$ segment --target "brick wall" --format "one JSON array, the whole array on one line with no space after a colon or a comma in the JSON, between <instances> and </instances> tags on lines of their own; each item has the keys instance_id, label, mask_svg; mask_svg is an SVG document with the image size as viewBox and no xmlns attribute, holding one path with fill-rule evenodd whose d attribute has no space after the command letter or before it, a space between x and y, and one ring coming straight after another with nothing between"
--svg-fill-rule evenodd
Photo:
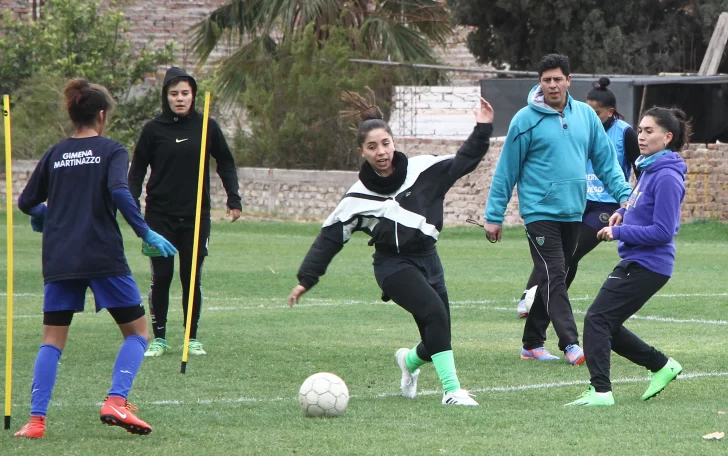
<instances>
[{"instance_id":1,"label":"brick wall","mask_svg":"<svg viewBox=\"0 0 728 456\"><path fill-rule=\"evenodd\" d=\"M229 0L128 0L122 4L121 9L131 21L131 27L128 36L137 49L147 44L151 38L151 47L163 47L170 40L177 42L178 47L175 54L174 64L192 69L198 62L191 53L189 40L186 34L187 30L217 8L226 4ZM469 29L464 27L455 27L453 36L444 49L436 48L436 52L447 66L468 67L489 67L476 64L474 58L467 49L465 42ZM9 10L14 17L29 21L32 17L32 0L0 0L0 11ZM458 73L454 72L450 74L452 85L478 85L478 81L484 75L473 73ZM209 58L213 61L219 57L229 55L237 47L222 42ZM37 5L43 0L36 0ZM41 15L44 7L40 6Z\"/></svg>"},{"instance_id":2,"label":"brick wall","mask_svg":"<svg viewBox=\"0 0 728 456\"><path fill-rule=\"evenodd\" d=\"M490 69L494 68L490 65L486 65L478 64L475 58L468 49L466 44L467 36L473 28L469 27L458 26L454 28L452 37L448 40L447 45L443 48L436 48L436 52L446 66ZM455 86L479 86L479 80L489 76L482 73L450 71L449 74L451 84Z\"/></svg>"},{"instance_id":3,"label":"brick wall","mask_svg":"<svg viewBox=\"0 0 728 456\"><path fill-rule=\"evenodd\" d=\"M0 14L4 14L6 11L10 11L12 17L21 19L22 20L32 20L32 0L0 0Z\"/></svg>"},{"instance_id":4,"label":"brick wall","mask_svg":"<svg viewBox=\"0 0 728 456\"><path fill-rule=\"evenodd\" d=\"M227 3L227 0L169 0L161 1L139 0L131 0L121 8L125 15L130 19L132 24L128 36L137 48L148 44L152 48L162 48L168 41L175 41L177 46L174 57L175 65L190 68L197 64L197 59L192 55L187 30L204 18L211 12ZM211 61L223 56L230 55L234 47L222 42L209 57Z\"/></svg>"},{"instance_id":5,"label":"brick wall","mask_svg":"<svg viewBox=\"0 0 728 456\"><path fill-rule=\"evenodd\" d=\"M288 219L323 221L338 203L344 193L357 179L357 173L348 171L309 171L251 168L239 168L239 179L245 214L253 216L270 216ZM713 218L728 222L728 145L694 145L683 154L689 169L686 184L686 194L681 217L684 222L701 218ZM493 139L489 152L475 171L459 180L448 193L445 202L445 222L450 225L463 225L468 217L481 220L491 181L502 143ZM398 149L406 151L409 156L428 154L441 155L455 153L463 141L443 139L401 138L397 140ZM36 163L22 160L13 163L13 196L16 201ZM218 213L224 210L226 197L219 179L212 175L211 190L213 207ZM507 208L505 220L506 225L521 225L522 221L518 214L518 202L515 192ZM0 204L5 202L5 187L4 176L0 176Z\"/></svg>"}]
</instances>

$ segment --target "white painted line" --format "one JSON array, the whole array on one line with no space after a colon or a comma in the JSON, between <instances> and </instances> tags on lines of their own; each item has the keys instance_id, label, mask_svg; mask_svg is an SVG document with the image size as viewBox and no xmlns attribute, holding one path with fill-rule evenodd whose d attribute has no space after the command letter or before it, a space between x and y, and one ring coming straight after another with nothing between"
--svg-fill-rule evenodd
<instances>
[{"instance_id":1,"label":"white painted line","mask_svg":"<svg viewBox=\"0 0 728 456\"><path fill-rule=\"evenodd\" d=\"M142 405L167 406L178 406L188 404L206 405L239 403L262 404L295 400L295 393L288 397L257 398L249 397L209 399L198 399L188 402L177 400L149 401L133 401L137 404ZM508 392L551 389L575 386L588 386L588 380L571 381L533 384L527 385L499 386L468 389L472 393ZM683 381L709 378L728 377L728 372L701 372L696 373L680 374L675 381ZM384 393L375 395L364 395L352 394L350 398L367 399L372 398L379 399L383 398L400 397L398 393ZM644 382L646 383L650 380L646 377L623 378L611 380L612 384ZM418 396L425 396L442 395L442 390L418 390ZM71 405L60 401L54 401L51 405L58 407L63 407ZM100 407L103 403L97 402L92 405ZM26 404L13 404L17 406L29 406ZM73 403L75 408L79 403Z\"/></svg>"},{"instance_id":2,"label":"white painted line","mask_svg":"<svg viewBox=\"0 0 728 456\"><path fill-rule=\"evenodd\" d=\"M224 297L204 296L204 300L239 302L258 301L286 301L286 297L255 298L245 297ZM672 294L656 294L650 299L661 298L665 298L670 299L674 298L695 297L728 297L728 291L721 293L694 293ZM514 299L512 300L473 300L451 301L452 303L465 304L488 304L495 303L518 302ZM41 293L14 293L13 297L24 297L41 298L45 295ZM304 302L308 300L318 302L342 302L342 300L328 298L302 298ZM571 297L570 301L592 301L596 296L585 295L587 296ZM372 301L364 300L343 300L344 302L359 303L369 303ZM170 296L170 299L181 299L181 296ZM0 296L7 296L7 292L0 292Z\"/></svg>"},{"instance_id":3,"label":"white painted line","mask_svg":"<svg viewBox=\"0 0 728 456\"><path fill-rule=\"evenodd\" d=\"M634 315L629 318L631 320L644 320L671 323L691 323L717 325L728 325L728 321L722 320L691 319L680 319L668 317ZM511 307L508 308L504 307L481 307L481 310L511 312L515 314L515 308ZM573 309L573 314L585 315L586 311L577 309ZM454 306L451 305L451 308L465 307L470 308L474 306L462 306L458 305Z\"/></svg>"},{"instance_id":4,"label":"white painted line","mask_svg":"<svg viewBox=\"0 0 728 456\"><path fill-rule=\"evenodd\" d=\"M380 301L319 299L306 299L294 307L299 308L334 307L359 305L382 306L390 306L395 304ZM629 320L642 320L668 323L689 324L728 325L728 320L712 320L696 318L684 319L646 315L633 315ZM458 308L475 308L486 311L511 312L515 313L515 309L511 307L499 307L487 306L487 304L503 304L505 301L487 300L466 300L464 301L452 301L449 306L453 309ZM206 312L225 311L276 310L289 308L288 304L278 304L272 305L260 304L252 306L213 306L205 307ZM241 302L259 301L274 302L286 302L280 298L226 298L204 297L204 301ZM728 296L728 293L719 293L717 294L693 294L661 295L655 296L666 298L695 297L709 297ZM14 314L14 319L38 318L42 317L42 312L34 315ZM83 312L75 315L82 317L96 314L93 312ZM585 310L573 309L574 314L586 314ZM573 298L572 301L585 301L592 298ZM176 308L170 308L168 312L173 313L181 312ZM0 320L6 320L5 315L1 315ZM177 297L170 297L171 300L181 298Z\"/></svg>"}]
</instances>

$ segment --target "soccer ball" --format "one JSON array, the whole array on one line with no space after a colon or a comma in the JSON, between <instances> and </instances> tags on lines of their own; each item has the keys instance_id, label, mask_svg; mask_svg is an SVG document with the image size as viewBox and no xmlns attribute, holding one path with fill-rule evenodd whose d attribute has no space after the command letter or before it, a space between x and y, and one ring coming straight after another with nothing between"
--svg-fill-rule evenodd
<instances>
[{"instance_id":1,"label":"soccer ball","mask_svg":"<svg viewBox=\"0 0 728 456\"><path fill-rule=\"evenodd\" d=\"M533 286L533 287L527 290L526 295L524 299L526 308L526 311L530 313L531 308L533 303L534 302L537 290L537 286Z\"/></svg>"},{"instance_id":2,"label":"soccer ball","mask_svg":"<svg viewBox=\"0 0 728 456\"><path fill-rule=\"evenodd\" d=\"M305 416L312 417L335 417L341 415L346 411L349 401L349 394L347 386L341 378L334 374L326 372L321 372L309 376L302 384L299 391L299 403Z\"/></svg>"}]
</instances>

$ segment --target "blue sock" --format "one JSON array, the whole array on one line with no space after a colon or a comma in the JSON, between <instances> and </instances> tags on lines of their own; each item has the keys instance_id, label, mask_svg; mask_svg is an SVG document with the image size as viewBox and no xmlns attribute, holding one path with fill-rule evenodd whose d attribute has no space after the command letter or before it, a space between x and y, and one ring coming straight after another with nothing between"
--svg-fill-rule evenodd
<instances>
[{"instance_id":1,"label":"blue sock","mask_svg":"<svg viewBox=\"0 0 728 456\"><path fill-rule=\"evenodd\" d=\"M139 335L133 335L126 338L119 351L114 367L112 378L112 383L108 395L127 398L134 379L142 363L144 354L147 347L147 340L143 337Z\"/></svg>"},{"instance_id":2,"label":"blue sock","mask_svg":"<svg viewBox=\"0 0 728 456\"><path fill-rule=\"evenodd\" d=\"M40 346L35 362L31 394L31 415L38 416L46 416L49 404L56 379L58 366L63 351L54 345L44 344Z\"/></svg>"}]
</instances>

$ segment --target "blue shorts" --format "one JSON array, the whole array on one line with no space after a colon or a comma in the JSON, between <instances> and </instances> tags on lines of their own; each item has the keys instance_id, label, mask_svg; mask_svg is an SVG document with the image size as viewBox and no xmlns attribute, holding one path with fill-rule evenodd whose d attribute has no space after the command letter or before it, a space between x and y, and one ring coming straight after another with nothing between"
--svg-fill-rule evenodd
<instances>
[{"instance_id":1,"label":"blue shorts","mask_svg":"<svg viewBox=\"0 0 728 456\"><path fill-rule=\"evenodd\" d=\"M585 211L582 218L582 222L597 231L601 230L604 227L608 226L609 219L616 210L620 208L620 205L616 203L610 203L596 202L589 200L587 200Z\"/></svg>"},{"instance_id":2,"label":"blue shorts","mask_svg":"<svg viewBox=\"0 0 728 456\"><path fill-rule=\"evenodd\" d=\"M43 312L70 311L80 312L84 310L86 289L90 287L94 296L96 311L107 308L129 307L141 305L142 299L136 283L131 275L124 276L106 277L88 279L73 279L47 283L44 288L44 301Z\"/></svg>"}]
</instances>

